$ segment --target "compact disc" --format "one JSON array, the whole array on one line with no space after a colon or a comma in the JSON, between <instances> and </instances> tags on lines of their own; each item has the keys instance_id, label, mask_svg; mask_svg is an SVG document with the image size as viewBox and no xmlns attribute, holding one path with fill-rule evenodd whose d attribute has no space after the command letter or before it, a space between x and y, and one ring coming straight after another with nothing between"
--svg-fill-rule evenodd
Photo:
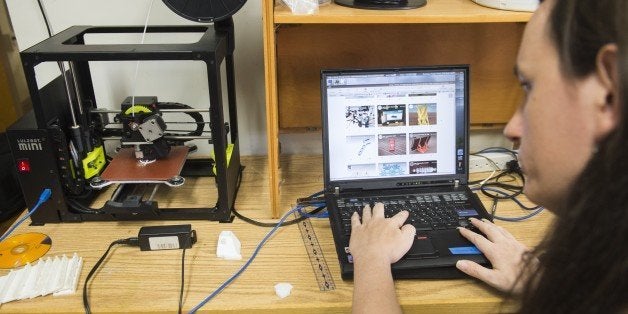
<instances>
[{"instance_id":1,"label":"compact disc","mask_svg":"<svg viewBox=\"0 0 628 314\"><path fill-rule=\"evenodd\" d=\"M37 260L49 251L51 244L51 239L47 235L40 233L26 233L13 236L6 239L0 243L0 269L6 269L18 267Z\"/></svg>"}]
</instances>

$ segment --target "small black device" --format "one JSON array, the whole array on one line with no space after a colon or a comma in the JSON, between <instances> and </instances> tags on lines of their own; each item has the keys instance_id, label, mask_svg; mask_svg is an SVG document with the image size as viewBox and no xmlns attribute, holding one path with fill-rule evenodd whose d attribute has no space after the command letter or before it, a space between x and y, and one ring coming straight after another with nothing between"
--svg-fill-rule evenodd
<instances>
[{"instance_id":1,"label":"small black device","mask_svg":"<svg viewBox=\"0 0 628 314\"><path fill-rule=\"evenodd\" d=\"M414 9L425 6L428 0L334 0L335 3L339 5L354 8L362 9L385 10Z\"/></svg>"},{"instance_id":2,"label":"small black device","mask_svg":"<svg viewBox=\"0 0 628 314\"><path fill-rule=\"evenodd\" d=\"M140 249L142 251L163 250L170 249L184 249L191 248L194 243L196 243L197 239L195 230L192 230L190 224L186 224L184 225L150 226L147 226L140 228L138 236Z\"/></svg>"}]
</instances>

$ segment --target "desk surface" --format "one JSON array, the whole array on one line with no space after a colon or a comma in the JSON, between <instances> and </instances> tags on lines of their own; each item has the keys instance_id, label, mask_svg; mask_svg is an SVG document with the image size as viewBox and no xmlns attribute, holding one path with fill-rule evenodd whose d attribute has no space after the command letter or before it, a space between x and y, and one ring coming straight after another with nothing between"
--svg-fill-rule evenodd
<instances>
[{"instance_id":1,"label":"desk surface","mask_svg":"<svg viewBox=\"0 0 628 314\"><path fill-rule=\"evenodd\" d=\"M114 240L136 236L140 226L191 223L198 235L198 242L186 252L185 273L184 311L191 309L235 272L252 253L258 243L270 229L249 225L236 218L232 224L202 221L133 222L99 222L52 224L41 226L21 226L13 233L42 232L52 237L52 246L47 256L77 253L85 259L76 295L58 297L48 296L2 304L0 312L56 312L60 313L83 312L82 297L83 282L90 269ZM336 285L335 291L320 291L310 264L297 225L280 228L245 272L213 300L200 310L230 312L234 311L285 312L350 312L353 282L341 280L330 228L327 220L314 220L313 224ZM136 247L119 246L114 248L89 285L90 304L93 312L177 312L181 272L181 250L142 252ZM486 286L471 279L456 280L401 280L396 283L397 294L404 310L431 313L457 312L474 313L497 312L501 303L499 296ZM285 212L297 199L322 189L321 157L285 156L281 160L281 169L284 173L280 212ZM235 207L244 215L269 222L267 167L264 157L243 157L245 168L242 186ZM162 206L180 206L191 203L201 204L214 201L206 186L214 187L211 179L190 180L182 187L168 191L161 189ZM539 241L552 219L551 213L544 212L529 221L516 223L498 222L527 245L534 245ZM217 258L215 254L218 236L221 230L233 230L242 243L243 261L227 261ZM279 282L290 282L294 287L289 297L282 299L276 297L273 286ZM498 205L498 215L511 216L526 214L507 201ZM483 199L486 206L490 208L490 201Z\"/></svg>"}]
</instances>

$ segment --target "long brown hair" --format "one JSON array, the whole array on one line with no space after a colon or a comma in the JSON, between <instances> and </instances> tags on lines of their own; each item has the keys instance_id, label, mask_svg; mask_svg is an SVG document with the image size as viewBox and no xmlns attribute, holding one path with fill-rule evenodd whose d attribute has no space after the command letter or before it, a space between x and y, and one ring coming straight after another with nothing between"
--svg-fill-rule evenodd
<instances>
[{"instance_id":1,"label":"long brown hair","mask_svg":"<svg viewBox=\"0 0 628 314\"><path fill-rule=\"evenodd\" d=\"M596 56L601 47L609 43L616 43L618 47L619 95L611 95L619 98L621 116L617 127L600 143L597 151L571 188L569 197L562 207L556 209L559 215L550 234L531 254L540 260L539 269L529 278L521 299L520 313L613 313L628 310L628 97L628 0L556 0L550 16L549 33L561 59L561 70L565 77L577 78L586 76L596 71Z\"/></svg>"}]
</instances>

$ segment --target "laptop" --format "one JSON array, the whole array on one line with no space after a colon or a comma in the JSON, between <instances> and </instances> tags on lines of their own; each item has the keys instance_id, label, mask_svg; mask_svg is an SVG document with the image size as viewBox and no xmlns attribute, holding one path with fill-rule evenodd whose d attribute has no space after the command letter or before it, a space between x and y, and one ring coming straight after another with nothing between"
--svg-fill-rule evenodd
<instances>
[{"instance_id":1,"label":"laptop","mask_svg":"<svg viewBox=\"0 0 628 314\"><path fill-rule=\"evenodd\" d=\"M325 197L330 215L330 222L343 279L351 279L353 275L352 257L349 248L351 226L350 217L355 210L361 214L364 205L382 202L385 207L385 213L388 218L403 209L411 211L407 222L415 225L417 232L412 248L401 260L391 266L394 278L459 278L465 275L454 267L457 260L466 259L487 265L488 261L476 247L459 234L458 226L472 228L468 218L491 218L478 198L468 187L469 123L469 67L464 65L376 69L356 69L322 70L321 75L323 143Z\"/></svg>"}]
</instances>

